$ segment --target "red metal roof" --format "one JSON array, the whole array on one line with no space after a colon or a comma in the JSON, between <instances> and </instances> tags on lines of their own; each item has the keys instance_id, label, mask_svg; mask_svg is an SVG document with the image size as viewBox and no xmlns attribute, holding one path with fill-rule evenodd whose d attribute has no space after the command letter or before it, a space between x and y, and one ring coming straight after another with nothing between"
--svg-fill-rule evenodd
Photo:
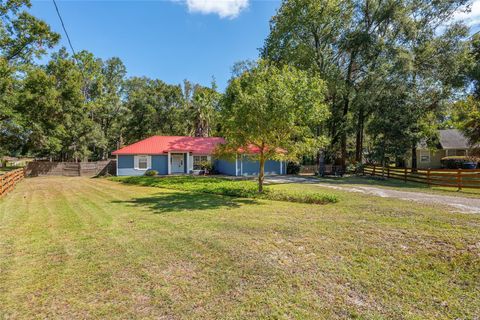
<instances>
[{"instance_id":1,"label":"red metal roof","mask_svg":"<svg viewBox=\"0 0 480 320\"><path fill-rule=\"evenodd\" d=\"M127 155L144 154L149 155L162 154L170 152L190 152L198 154L212 154L218 144L226 143L224 139L219 137L209 137L205 138L201 137L175 136L152 136L152 137L145 139L117 150L112 153L114 155Z\"/></svg>"},{"instance_id":2,"label":"red metal roof","mask_svg":"<svg viewBox=\"0 0 480 320\"><path fill-rule=\"evenodd\" d=\"M151 155L164 154L170 152L189 152L197 154L204 154L206 155L213 154L217 145L225 143L225 139L220 137L200 137L178 136L153 136L150 137L112 152L112 155ZM260 152L260 148L252 145L248 148L248 153L252 154L256 154ZM276 153L286 153L284 149L277 148ZM239 148L238 153L245 153L244 148Z\"/></svg>"}]
</instances>

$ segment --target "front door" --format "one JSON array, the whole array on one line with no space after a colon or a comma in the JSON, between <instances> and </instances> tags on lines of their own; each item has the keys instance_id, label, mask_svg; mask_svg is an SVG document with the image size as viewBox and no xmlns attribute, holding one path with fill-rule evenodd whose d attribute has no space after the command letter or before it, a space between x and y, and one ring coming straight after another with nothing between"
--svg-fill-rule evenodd
<instances>
[{"instance_id":1,"label":"front door","mask_svg":"<svg viewBox=\"0 0 480 320\"><path fill-rule=\"evenodd\" d=\"M184 167L185 166L184 161L184 154L171 154L171 172L174 173L183 173L185 172Z\"/></svg>"}]
</instances>

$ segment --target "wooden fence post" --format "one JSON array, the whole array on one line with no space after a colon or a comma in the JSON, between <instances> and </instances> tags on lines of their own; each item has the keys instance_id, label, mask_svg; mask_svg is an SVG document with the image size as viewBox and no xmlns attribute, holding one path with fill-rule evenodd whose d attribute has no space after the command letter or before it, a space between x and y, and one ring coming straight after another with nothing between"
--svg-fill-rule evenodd
<instances>
[{"instance_id":1,"label":"wooden fence post","mask_svg":"<svg viewBox=\"0 0 480 320\"><path fill-rule=\"evenodd\" d=\"M430 185L430 169L428 169L427 172L427 184Z\"/></svg>"},{"instance_id":2,"label":"wooden fence post","mask_svg":"<svg viewBox=\"0 0 480 320\"><path fill-rule=\"evenodd\" d=\"M376 166L374 164L373 167L372 176L376 176L375 175Z\"/></svg>"},{"instance_id":3,"label":"wooden fence post","mask_svg":"<svg viewBox=\"0 0 480 320\"><path fill-rule=\"evenodd\" d=\"M404 173L404 182L407 182L407 169L405 166Z\"/></svg>"},{"instance_id":4,"label":"wooden fence post","mask_svg":"<svg viewBox=\"0 0 480 320\"><path fill-rule=\"evenodd\" d=\"M387 170L387 178L390 178L390 168L388 165Z\"/></svg>"},{"instance_id":5,"label":"wooden fence post","mask_svg":"<svg viewBox=\"0 0 480 320\"><path fill-rule=\"evenodd\" d=\"M458 191L462 190L462 172L459 168L457 175L457 179Z\"/></svg>"}]
</instances>

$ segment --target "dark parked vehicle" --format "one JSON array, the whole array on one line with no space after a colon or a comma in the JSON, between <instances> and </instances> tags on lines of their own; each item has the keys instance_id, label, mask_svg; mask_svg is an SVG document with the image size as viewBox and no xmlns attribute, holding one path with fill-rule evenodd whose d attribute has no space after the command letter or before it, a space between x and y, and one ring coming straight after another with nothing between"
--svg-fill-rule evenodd
<instances>
[{"instance_id":1,"label":"dark parked vehicle","mask_svg":"<svg viewBox=\"0 0 480 320\"><path fill-rule=\"evenodd\" d=\"M441 159L442 168L449 169L475 169L479 167L479 163L480 159L475 157L465 156L448 156L450 157L445 157Z\"/></svg>"}]
</instances>

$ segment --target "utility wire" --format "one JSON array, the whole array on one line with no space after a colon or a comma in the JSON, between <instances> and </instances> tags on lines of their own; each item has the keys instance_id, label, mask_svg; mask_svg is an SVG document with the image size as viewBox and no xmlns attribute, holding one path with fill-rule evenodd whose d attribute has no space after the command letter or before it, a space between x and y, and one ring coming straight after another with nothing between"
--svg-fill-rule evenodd
<instances>
[{"instance_id":1,"label":"utility wire","mask_svg":"<svg viewBox=\"0 0 480 320\"><path fill-rule=\"evenodd\" d=\"M68 41L70 47L73 54L73 59L75 64L79 65L78 61L76 57L76 53L71 42L71 40L67 31L63 20L56 2L55 0L52 0L54 4L56 11L61 23L63 29ZM85 74L83 68L80 68L80 71L84 79L86 79ZM86 100L87 96L86 87L84 87L83 94ZM93 115L92 113L92 117L93 119Z\"/></svg>"},{"instance_id":2,"label":"utility wire","mask_svg":"<svg viewBox=\"0 0 480 320\"><path fill-rule=\"evenodd\" d=\"M67 31L63 20L56 2L57 1L53 0L54 5L58 16L60 20L62 27L67 38L69 45L74 56L75 61L76 60L75 57L76 53L71 42L69 35Z\"/></svg>"}]
</instances>

